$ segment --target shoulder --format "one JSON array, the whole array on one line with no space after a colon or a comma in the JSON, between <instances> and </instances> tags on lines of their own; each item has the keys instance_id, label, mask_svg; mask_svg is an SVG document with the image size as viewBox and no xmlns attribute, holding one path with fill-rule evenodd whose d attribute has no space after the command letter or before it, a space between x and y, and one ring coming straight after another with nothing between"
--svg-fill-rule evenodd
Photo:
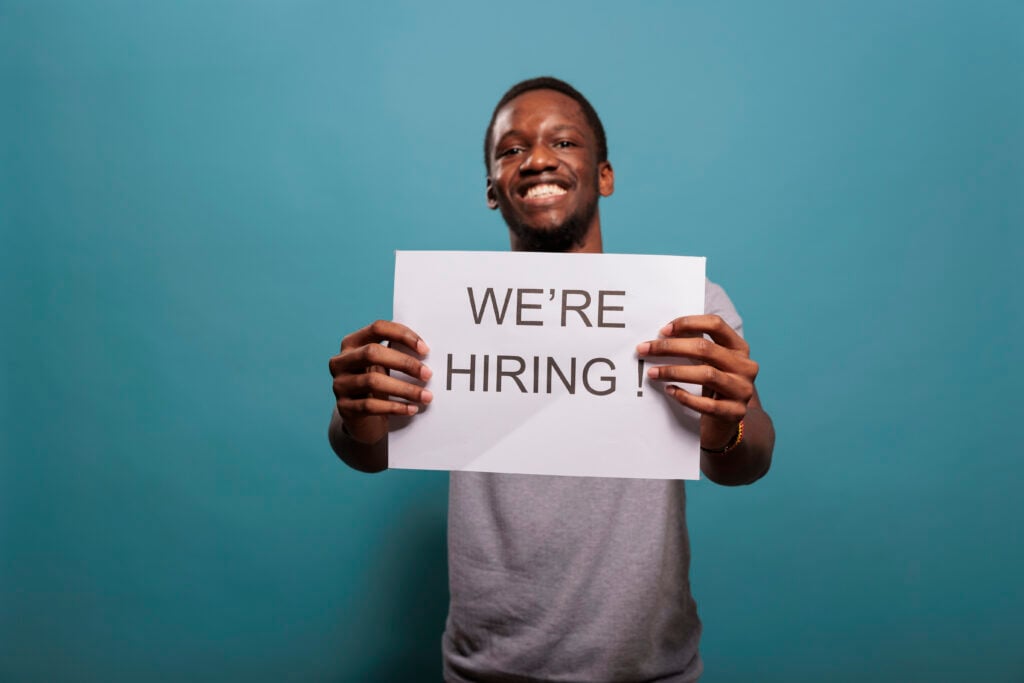
<instances>
[{"instance_id":1,"label":"shoulder","mask_svg":"<svg viewBox=\"0 0 1024 683\"><path fill-rule=\"evenodd\" d=\"M705 313L718 315L724 319L738 334L743 335L743 321L729 297L721 286L711 281L706 278L705 289Z\"/></svg>"}]
</instances>

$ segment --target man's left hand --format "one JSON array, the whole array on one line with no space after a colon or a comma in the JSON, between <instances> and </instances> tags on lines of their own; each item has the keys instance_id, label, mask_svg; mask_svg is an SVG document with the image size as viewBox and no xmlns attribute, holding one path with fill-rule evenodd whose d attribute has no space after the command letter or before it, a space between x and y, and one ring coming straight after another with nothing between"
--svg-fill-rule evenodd
<instances>
[{"instance_id":1,"label":"man's left hand","mask_svg":"<svg viewBox=\"0 0 1024 683\"><path fill-rule=\"evenodd\" d=\"M747 414L748 406L756 395L754 384L759 368L758 364L750 358L749 346L741 336L718 315L696 315L677 318L660 330L661 338L639 344L636 351L643 358L670 356L694 359L695 363L684 365L657 365L647 369L650 379L699 385L703 388L700 396L673 385L666 386L666 392L681 404L701 413L701 446L711 449L719 449L731 443L736 436L739 423Z\"/></svg>"}]
</instances>

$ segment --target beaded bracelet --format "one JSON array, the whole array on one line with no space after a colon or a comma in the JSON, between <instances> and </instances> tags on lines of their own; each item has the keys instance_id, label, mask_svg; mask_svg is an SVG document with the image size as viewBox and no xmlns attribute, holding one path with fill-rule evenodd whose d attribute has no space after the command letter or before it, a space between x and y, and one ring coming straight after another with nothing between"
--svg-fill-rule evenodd
<instances>
[{"instance_id":1,"label":"beaded bracelet","mask_svg":"<svg viewBox=\"0 0 1024 683\"><path fill-rule=\"evenodd\" d=\"M701 449L706 452L714 454L725 454L733 450L742 442L744 431L744 422L742 419L738 425L738 430L734 439L726 446L720 449L711 449L701 446Z\"/></svg>"}]
</instances>

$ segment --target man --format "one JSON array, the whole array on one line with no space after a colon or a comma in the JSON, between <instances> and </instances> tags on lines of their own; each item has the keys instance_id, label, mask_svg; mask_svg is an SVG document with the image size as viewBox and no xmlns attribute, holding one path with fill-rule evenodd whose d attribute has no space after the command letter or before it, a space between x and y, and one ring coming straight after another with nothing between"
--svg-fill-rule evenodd
<instances>
[{"instance_id":1,"label":"man","mask_svg":"<svg viewBox=\"0 0 1024 683\"><path fill-rule=\"evenodd\" d=\"M449 520L450 609L443 641L445 679L451 681L695 681L703 671L698 649L701 628L689 587L689 543L685 519L685 493L683 481L588 478L453 472L450 479ZM613 194L614 176L601 123L591 104L566 82L541 77L514 85L497 104L485 137L488 207L499 210L508 226L512 250L602 252L599 198ZM728 485L751 483L768 471L774 439L772 423L760 404L754 384L758 368L740 334L741 320L721 287L707 282L706 315L680 317L667 324L656 339L638 340L638 354L649 358L651 378L665 381L668 396L701 414L702 471L711 480ZM389 376L390 369L429 381L432 373L423 360L430 348L414 331L398 322L380 321L347 336L329 364L337 400L329 431L331 445L345 462L365 472L387 468L387 415L413 415L434 397L429 390ZM692 365L655 365L657 357L693 358ZM691 383L704 387L697 396L668 383ZM415 351L417 357L383 345L400 344Z\"/></svg>"}]
</instances>

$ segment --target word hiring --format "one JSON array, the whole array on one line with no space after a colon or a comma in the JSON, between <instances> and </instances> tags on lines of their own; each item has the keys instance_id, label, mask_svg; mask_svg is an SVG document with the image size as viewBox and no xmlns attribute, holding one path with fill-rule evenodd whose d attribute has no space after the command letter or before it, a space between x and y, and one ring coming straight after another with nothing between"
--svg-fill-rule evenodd
<instances>
[{"instance_id":1,"label":"word hiring","mask_svg":"<svg viewBox=\"0 0 1024 683\"><path fill-rule=\"evenodd\" d=\"M615 391L616 379L611 373L595 377L595 373L615 371L615 365L610 359L601 357L588 360L580 366L576 357L570 357L567 364L563 359L561 364L552 357L532 356L528 362L526 358L516 355L497 355L493 357L489 354L469 354L468 362L460 367L455 366L452 353L447 355L446 391L452 390L454 376L464 374L468 391L501 392L513 384L522 393L551 393L558 384L571 395L576 393L578 379L586 391L595 396L605 396Z\"/></svg>"}]
</instances>

